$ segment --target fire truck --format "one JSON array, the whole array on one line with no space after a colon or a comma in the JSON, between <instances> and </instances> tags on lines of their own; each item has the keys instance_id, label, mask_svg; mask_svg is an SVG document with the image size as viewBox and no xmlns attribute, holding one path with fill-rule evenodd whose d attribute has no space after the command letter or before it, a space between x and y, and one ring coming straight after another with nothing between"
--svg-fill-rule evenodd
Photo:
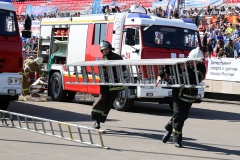
<instances>
[{"instance_id":1,"label":"fire truck","mask_svg":"<svg viewBox=\"0 0 240 160\"><path fill-rule=\"evenodd\" d=\"M145 8L138 6L133 6L130 13L125 13L94 15L87 15L79 17L59 18L55 18L43 19L41 23L39 47L39 51L38 55L44 59L43 70L47 72L49 76L48 85L48 93L54 101L72 101L77 93L89 94L95 96L99 94L99 86L81 85L73 85L65 84L69 80L65 65L79 62L100 60L102 56L99 45L103 39L110 42L115 49L114 52L122 56L125 61L129 60L150 59L177 58L187 57L188 53L193 49L197 47L201 48L200 39L197 27L192 21L185 19L166 19L148 15ZM172 107L171 93L171 89L167 89L159 87L156 88L152 87L128 87L120 93L113 106L118 110L126 111L132 108L134 101L140 101L166 103ZM198 102L200 102L204 95L204 90L199 88Z\"/></svg>"},{"instance_id":2,"label":"fire truck","mask_svg":"<svg viewBox=\"0 0 240 160\"><path fill-rule=\"evenodd\" d=\"M4 110L8 108L9 102L12 100L17 100L22 91L22 76L17 72L21 71L23 65L22 50L22 41L20 37L19 31L16 14L14 7L10 0L1 0L0 3L0 23L1 21L0 28L0 101L1 101L0 105L0 109Z\"/></svg>"}]
</instances>

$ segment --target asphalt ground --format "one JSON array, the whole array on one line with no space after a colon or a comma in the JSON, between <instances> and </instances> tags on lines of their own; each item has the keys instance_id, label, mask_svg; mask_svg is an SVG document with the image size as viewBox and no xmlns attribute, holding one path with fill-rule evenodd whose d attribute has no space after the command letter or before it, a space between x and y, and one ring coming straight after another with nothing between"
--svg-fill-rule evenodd
<instances>
[{"instance_id":1,"label":"asphalt ground","mask_svg":"<svg viewBox=\"0 0 240 160\"><path fill-rule=\"evenodd\" d=\"M218 101L210 102L212 101L204 98L204 102L198 104L194 104L190 112L189 118L185 123L183 134L183 144L184 148L176 148L172 143L172 138L165 145L161 140L165 131L164 126L173 114L168 105L153 103L144 103L136 102L134 109L130 112L120 112L115 110L111 110L107 121L100 126L107 132L103 135L104 144L111 149L103 149L89 146L57 138L5 126L0 126L0 138L1 150L0 154L1 160L55 160L66 160L64 159L77 160L144 160L146 159L153 160L157 159L162 160L216 160L240 160L240 108L239 104L231 104ZM92 107L92 103L86 103L78 102L70 103L54 102L51 101L47 102L12 102L8 110L12 112L20 113L65 122L87 126L89 127L93 125L93 121L90 119L90 115ZM94 140L98 139L94 132Z\"/></svg>"}]
</instances>

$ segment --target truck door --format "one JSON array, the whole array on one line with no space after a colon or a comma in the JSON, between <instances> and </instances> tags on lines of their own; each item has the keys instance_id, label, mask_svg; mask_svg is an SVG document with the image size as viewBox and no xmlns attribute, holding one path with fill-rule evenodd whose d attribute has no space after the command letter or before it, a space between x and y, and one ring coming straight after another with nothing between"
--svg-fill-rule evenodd
<instances>
[{"instance_id":1,"label":"truck door","mask_svg":"<svg viewBox=\"0 0 240 160\"><path fill-rule=\"evenodd\" d=\"M140 28L138 27L125 27L125 31L126 30L129 28L133 29L132 30L132 34L133 32L132 36L134 41L135 42L131 44L127 44L129 43L128 40L129 42L128 35L130 33L126 32L128 31L124 32L122 42L122 49L121 54L124 60L125 59L140 59L141 55L141 50L142 46L141 43L141 39Z\"/></svg>"}]
</instances>

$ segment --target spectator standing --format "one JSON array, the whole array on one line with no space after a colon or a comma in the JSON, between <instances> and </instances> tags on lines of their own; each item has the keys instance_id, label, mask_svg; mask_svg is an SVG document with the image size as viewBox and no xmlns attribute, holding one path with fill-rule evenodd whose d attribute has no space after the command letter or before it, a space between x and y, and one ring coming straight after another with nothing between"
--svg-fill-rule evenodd
<instances>
[{"instance_id":1,"label":"spectator standing","mask_svg":"<svg viewBox=\"0 0 240 160\"><path fill-rule=\"evenodd\" d=\"M205 52L207 52L207 44L208 34L209 33L205 32L202 42L203 50Z\"/></svg>"},{"instance_id":2,"label":"spectator standing","mask_svg":"<svg viewBox=\"0 0 240 160\"><path fill-rule=\"evenodd\" d=\"M187 16L182 8L180 15L178 16L181 18L187 18Z\"/></svg>"},{"instance_id":3,"label":"spectator standing","mask_svg":"<svg viewBox=\"0 0 240 160\"><path fill-rule=\"evenodd\" d=\"M218 12L216 6L214 6L210 14L211 16L214 15L218 15Z\"/></svg>"},{"instance_id":4,"label":"spectator standing","mask_svg":"<svg viewBox=\"0 0 240 160\"><path fill-rule=\"evenodd\" d=\"M234 40L235 39L239 37L240 37L240 31L238 23L235 27L235 31L234 29L232 36Z\"/></svg>"},{"instance_id":5,"label":"spectator standing","mask_svg":"<svg viewBox=\"0 0 240 160\"><path fill-rule=\"evenodd\" d=\"M213 48L212 39L208 38L207 41L208 41L207 44L207 51L211 56L213 52Z\"/></svg>"},{"instance_id":6,"label":"spectator standing","mask_svg":"<svg viewBox=\"0 0 240 160\"><path fill-rule=\"evenodd\" d=\"M234 11L234 15L237 16L239 15L240 11L238 6L236 6Z\"/></svg>"},{"instance_id":7,"label":"spectator standing","mask_svg":"<svg viewBox=\"0 0 240 160\"><path fill-rule=\"evenodd\" d=\"M210 14L212 10L210 7L210 5L208 5L206 11L208 16L209 14L210 16Z\"/></svg>"},{"instance_id":8,"label":"spectator standing","mask_svg":"<svg viewBox=\"0 0 240 160\"><path fill-rule=\"evenodd\" d=\"M190 8L187 13L187 18L192 18L193 11L192 8Z\"/></svg>"},{"instance_id":9,"label":"spectator standing","mask_svg":"<svg viewBox=\"0 0 240 160\"><path fill-rule=\"evenodd\" d=\"M219 52L217 55L218 58L222 58L226 56L223 48L221 48L220 47Z\"/></svg>"},{"instance_id":10,"label":"spectator standing","mask_svg":"<svg viewBox=\"0 0 240 160\"><path fill-rule=\"evenodd\" d=\"M215 45L214 51L218 57L219 51L220 53L220 48L222 48L223 50L224 46L224 41L220 39L217 41L216 47Z\"/></svg>"},{"instance_id":11,"label":"spectator standing","mask_svg":"<svg viewBox=\"0 0 240 160\"><path fill-rule=\"evenodd\" d=\"M199 32L203 32L203 34L206 30L206 27L204 23L204 20L202 20L201 19L200 24L198 27Z\"/></svg>"},{"instance_id":12,"label":"spectator standing","mask_svg":"<svg viewBox=\"0 0 240 160\"><path fill-rule=\"evenodd\" d=\"M224 48L226 57L229 58L233 58L234 57L234 53L235 47L231 39L229 37L227 40L227 44L225 44Z\"/></svg>"},{"instance_id":13,"label":"spectator standing","mask_svg":"<svg viewBox=\"0 0 240 160\"><path fill-rule=\"evenodd\" d=\"M198 16L198 12L199 12L197 8L195 8L192 14L193 19L194 18Z\"/></svg>"},{"instance_id":14,"label":"spectator standing","mask_svg":"<svg viewBox=\"0 0 240 160\"><path fill-rule=\"evenodd\" d=\"M222 20L225 16L226 12L226 11L224 6L221 6L220 13L219 14Z\"/></svg>"},{"instance_id":15,"label":"spectator standing","mask_svg":"<svg viewBox=\"0 0 240 160\"><path fill-rule=\"evenodd\" d=\"M233 42L235 47L235 51L234 56L236 57L240 57L240 37L238 38L236 38Z\"/></svg>"},{"instance_id":16,"label":"spectator standing","mask_svg":"<svg viewBox=\"0 0 240 160\"><path fill-rule=\"evenodd\" d=\"M226 30L225 31L224 35L228 37L231 36L232 36L234 29L231 23L228 23L228 26Z\"/></svg>"},{"instance_id":17,"label":"spectator standing","mask_svg":"<svg viewBox=\"0 0 240 160\"><path fill-rule=\"evenodd\" d=\"M227 11L226 9L226 15L232 15L232 11L231 7L228 7Z\"/></svg>"}]
</instances>

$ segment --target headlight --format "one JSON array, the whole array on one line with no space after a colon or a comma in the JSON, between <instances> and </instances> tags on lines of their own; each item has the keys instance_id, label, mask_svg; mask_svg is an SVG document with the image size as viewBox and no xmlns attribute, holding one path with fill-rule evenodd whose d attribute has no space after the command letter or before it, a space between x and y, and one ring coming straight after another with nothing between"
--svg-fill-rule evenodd
<instances>
[{"instance_id":1,"label":"headlight","mask_svg":"<svg viewBox=\"0 0 240 160\"><path fill-rule=\"evenodd\" d=\"M10 77L8 79L8 84L11 85L21 85L22 83L22 78Z\"/></svg>"}]
</instances>

